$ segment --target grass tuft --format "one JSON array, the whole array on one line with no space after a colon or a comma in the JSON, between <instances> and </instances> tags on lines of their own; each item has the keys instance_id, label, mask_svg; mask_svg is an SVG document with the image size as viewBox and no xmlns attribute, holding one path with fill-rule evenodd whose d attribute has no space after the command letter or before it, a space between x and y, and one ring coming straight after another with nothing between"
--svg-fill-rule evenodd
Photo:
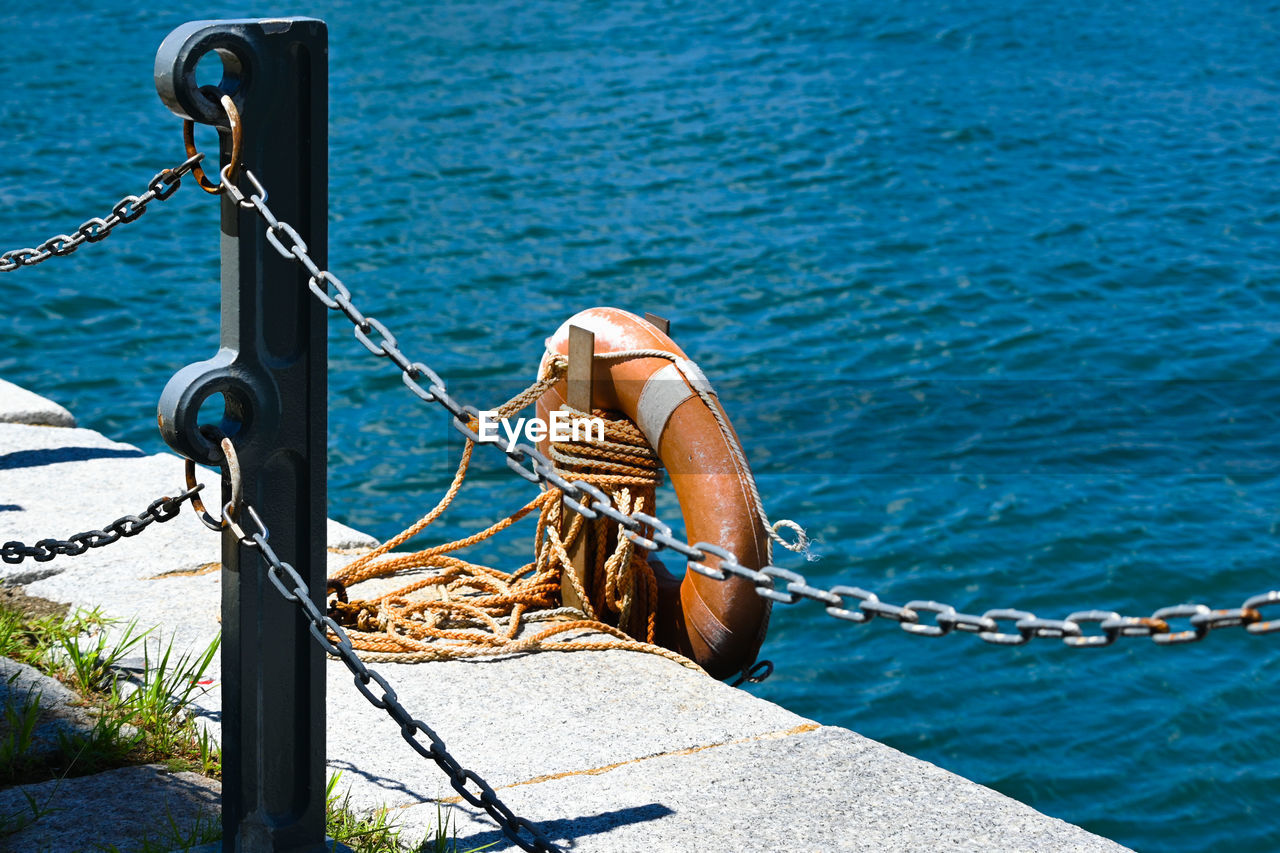
<instances>
[{"instance_id":1,"label":"grass tuft","mask_svg":"<svg viewBox=\"0 0 1280 853\"><path fill-rule=\"evenodd\" d=\"M66 662L65 678L74 689L87 694L109 692L118 674L116 668L125 655L146 638L149 631L138 633L136 620L128 624L121 639L109 644L107 628L112 624L103 618L97 610L87 614L77 612L69 629L56 638ZM75 629L84 628L84 633Z\"/></svg>"},{"instance_id":2,"label":"grass tuft","mask_svg":"<svg viewBox=\"0 0 1280 853\"><path fill-rule=\"evenodd\" d=\"M33 742L34 733L40 714L40 699L42 694L33 687L22 698L20 702L6 701L3 711L6 733L0 745L0 768L16 766L24 762ZM8 680L11 685L18 678L18 672Z\"/></svg>"},{"instance_id":3,"label":"grass tuft","mask_svg":"<svg viewBox=\"0 0 1280 853\"><path fill-rule=\"evenodd\" d=\"M100 610L78 610L69 614L49 603L8 590L0 600L0 654L27 664L61 681L76 691L94 721L90 730L73 734L60 733L57 754L40 762L29 753L39 712L38 694L29 694L22 703L9 702L2 711L8 732L0 742L0 785L22 784L85 775L125 766L157 762L176 770L192 770L218 779L221 772L221 748L190 714L186 705L207 687L201 683L220 645L220 637L199 653L175 655L171 643L153 657L146 641L151 631L139 631L136 621L128 623L113 639L110 629L120 624L103 616ZM143 671L138 677L123 671L120 663L141 644L144 657Z\"/></svg>"},{"instance_id":4,"label":"grass tuft","mask_svg":"<svg viewBox=\"0 0 1280 853\"><path fill-rule=\"evenodd\" d=\"M170 812L166 812L166 823L156 834L146 833L129 845L129 853L173 853L173 851L185 851L221 840L222 832L219 818L215 815L198 814L189 826L182 827ZM114 845L99 845L98 849L106 853L124 853Z\"/></svg>"},{"instance_id":5,"label":"grass tuft","mask_svg":"<svg viewBox=\"0 0 1280 853\"><path fill-rule=\"evenodd\" d=\"M175 771L191 770L213 778L221 778L222 756L220 744L191 715L186 706L209 686L201 684L220 646L220 637L199 653L175 655L171 643L153 653L147 641L152 631L138 631L136 622L128 623L113 642L109 629L120 625L97 610L68 612L51 603L0 587L0 654L30 665L75 689L95 719L91 730L71 736L61 735L57 757L46 763L33 762L29 755L39 714L38 693L30 690L22 702L11 702L1 710L8 734L0 741L0 785L59 780L137 764L160 763ZM349 792L337 794L341 773L329 776L325 793L326 835L360 853L479 853L494 844L463 851L458 849L456 829L444 807L437 803L437 819L427 836L416 844L404 842L386 807L360 813L351 807ZM167 825L129 845L143 853L189 849L222 839L221 819L205 815L184 828L169 814ZM0 815L0 841L50 813L55 790L43 804L27 793L27 806L14 814ZM141 674L123 672L121 662L141 644L144 662ZM116 847L106 846L100 850L117 853Z\"/></svg>"},{"instance_id":6,"label":"grass tuft","mask_svg":"<svg viewBox=\"0 0 1280 853\"><path fill-rule=\"evenodd\" d=\"M356 812L351 808L349 790L340 796L336 793L342 773L336 772L329 776L326 787L326 835L335 841L347 845L356 853L479 853L497 842L463 851L458 849L456 827L451 829L442 805L437 802L437 820L427 836L415 845L402 841L399 829L389 820L390 810L384 807L368 812Z\"/></svg>"}]
</instances>

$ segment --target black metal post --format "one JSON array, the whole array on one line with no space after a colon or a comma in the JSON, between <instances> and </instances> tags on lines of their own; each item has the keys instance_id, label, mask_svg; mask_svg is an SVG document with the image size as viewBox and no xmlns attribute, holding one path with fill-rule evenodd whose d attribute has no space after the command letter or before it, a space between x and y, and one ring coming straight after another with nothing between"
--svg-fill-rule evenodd
<instances>
[{"instance_id":1,"label":"black metal post","mask_svg":"<svg viewBox=\"0 0 1280 853\"><path fill-rule=\"evenodd\" d=\"M270 530L273 549L307 579L314 600L323 604L325 593L327 366L325 309L308 294L306 273L271 249L253 210L239 208L224 195L221 202L222 301L220 350L212 359L182 368L165 387L160 404L160 427L165 440L180 454L206 464L220 464L223 455L200 430L199 409L207 399L221 392L225 405L220 429L231 437L241 465L244 498ZM324 659L297 610L271 586L258 553L224 531L222 549L223 851L308 851L324 849L325 736ZM271 208L301 234L317 264L327 266L327 29L319 19L193 21L171 32L158 50L155 77L160 98L179 116L225 129L229 125L219 95L231 95L244 128L241 161L269 188ZM196 87L196 63L211 52L222 58L224 73L216 92ZM230 162L229 135L223 132L220 164Z\"/></svg>"}]
</instances>

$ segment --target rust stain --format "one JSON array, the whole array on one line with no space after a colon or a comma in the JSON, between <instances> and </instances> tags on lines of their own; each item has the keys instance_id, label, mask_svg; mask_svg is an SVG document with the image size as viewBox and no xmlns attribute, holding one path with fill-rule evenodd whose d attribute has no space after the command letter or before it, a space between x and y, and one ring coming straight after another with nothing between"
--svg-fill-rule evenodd
<instances>
[{"instance_id":1,"label":"rust stain","mask_svg":"<svg viewBox=\"0 0 1280 853\"><path fill-rule=\"evenodd\" d=\"M368 553L374 549L365 546L361 546L349 548L340 548L330 546L326 549L328 553L346 556L359 556Z\"/></svg>"},{"instance_id":2,"label":"rust stain","mask_svg":"<svg viewBox=\"0 0 1280 853\"><path fill-rule=\"evenodd\" d=\"M523 781L501 786L495 786L495 790L500 790L578 776L599 775L624 766L638 764L652 759L690 755L703 751L720 747L758 741L784 738L816 730L822 727L817 723L806 723L787 730L770 732L759 735L640 757L585 770L576 770L538 776ZM440 798L437 802L444 804L457 804L463 800L460 796Z\"/></svg>"},{"instance_id":3,"label":"rust stain","mask_svg":"<svg viewBox=\"0 0 1280 853\"><path fill-rule=\"evenodd\" d=\"M209 574L219 570L221 565L219 562L210 562L193 569L166 571L150 577L149 579L164 579L169 578L199 576ZM330 547L326 549L330 553L348 556L353 556L368 553L371 549L365 547L348 549L342 549Z\"/></svg>"},{"instance_id":4,"label":"rust stain","mask_svg":"<svg viewBox=\"0 0 1280 853\"><path fill-rule=\"evenodd\" d=\"M178 570L163 572L150 578L151 579L165 579L177 577L185 577L205 575L220 570L221 564L217 562L207 563L194 569L186 570Z\"/></svg>"}]
</instances>

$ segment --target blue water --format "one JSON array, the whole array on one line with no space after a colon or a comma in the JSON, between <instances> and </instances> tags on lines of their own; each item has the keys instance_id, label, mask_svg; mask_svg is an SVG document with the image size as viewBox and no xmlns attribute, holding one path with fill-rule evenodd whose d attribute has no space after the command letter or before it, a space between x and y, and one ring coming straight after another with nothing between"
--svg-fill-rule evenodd
<instances>
[{"instance_id":1,"label":"blue water","mask_svg":"<svg viewBox=\"0 0 1280 853\"><path fill-rule=\"evenodd\" d=\"M469 402L495 404L531 377L544 337L574 310L604 303L671 316L677 338L720 386L774 516L800 519L819 540L820 561L790 561L819 583L855 582L894 602L937 598L970 612L1013 605L1052 617L1095 607L1140 614L1189 600L1227 608L1276 585L1280 394L1277 227L1280 217L1279 5L1243 2L997 3L608 2L309 3L284 1L272 12L321 15L332 30L331 260L365 310L394 327L406 352L429 360ZM989 647L973 637L911 638L887 623L846 626L811 605L777 609L765 651L779 671L752 691L820 721L854 729L1140 850L1279 849L1280 747L1274 702L1280 641L1228 630L1192 647L1160 648L1143 639L1088 653L1047 641L1016 649ZM103 243L1 279L0 374L66 403L86 425L156 451L155 401L173 371L214 352L218 310L216 205L190 187ZM243 15L227 3L157 13L120 0L85 1L64 12L10 1L0 13L0 249L24 247L97 214L181 157L179 124L157 101L150 79L155 46L185 18ZM335 320L331 348L331 514L386 537L431 505L449 477L457 449L435 411L423 411ZM529 488L487 460L438 535L473 530L528 498ZM515 565L529 545L512 538L484 555Z\"/></svg>"}]
</instances>

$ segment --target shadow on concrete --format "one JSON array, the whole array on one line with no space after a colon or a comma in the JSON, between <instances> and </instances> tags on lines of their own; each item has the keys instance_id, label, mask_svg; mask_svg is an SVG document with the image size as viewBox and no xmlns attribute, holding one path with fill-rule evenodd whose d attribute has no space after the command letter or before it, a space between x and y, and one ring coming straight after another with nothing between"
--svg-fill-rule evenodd
<instances>
[{"instance_id":1,"label":"shadow on concrete","mask_svg":"<svg viewBox=\"0 0 1280 853\"><path fill-rule=\"evenodd\" d=\"M327 763L327 767L331 770L340 770L343 775L343 780L339 782L339 789L345 788L347 777L357 776L377 786L382 790L400 792L423 802L434 800L435 797L422 791L414 790L395 778L382 776L363 770L348 761L330 759ZM443 783L443 787L451 794L452 790L448 785L447 778L441 775L440 779Z\"/></svg>"},{"instance_id":2,"label":"shadow on concrete","mask_svg":"<svg viewBox=\"0 0 1280 853\"><path fill-rule=\"evenodd\" d=\"M103 458L135 458L147 456L143 451L135 449L97 448L87 447L64 447L58 448L18 451L0 456L0 470L9 470L30 467L36 467L60 463L82 461Z\"/></svg>"},{"instance_id":3,"label":"shadow on concrete","mask_svg":"<svg viewBox=\"0 0 1280 853\"><path fill-rule=\"evenodd\" d=\"M541 832L551 841L566 850L571 850L575 839L607 831L620 826L658 820L673 814L673 809L659 803L651 803L646 805L624 808L592 815L569 819L544 821L536 824ZM484 849L488 853L518 849L499 829L489 832L479 833L456 839L456 850Z\"/></svg>"}]
</instances>

